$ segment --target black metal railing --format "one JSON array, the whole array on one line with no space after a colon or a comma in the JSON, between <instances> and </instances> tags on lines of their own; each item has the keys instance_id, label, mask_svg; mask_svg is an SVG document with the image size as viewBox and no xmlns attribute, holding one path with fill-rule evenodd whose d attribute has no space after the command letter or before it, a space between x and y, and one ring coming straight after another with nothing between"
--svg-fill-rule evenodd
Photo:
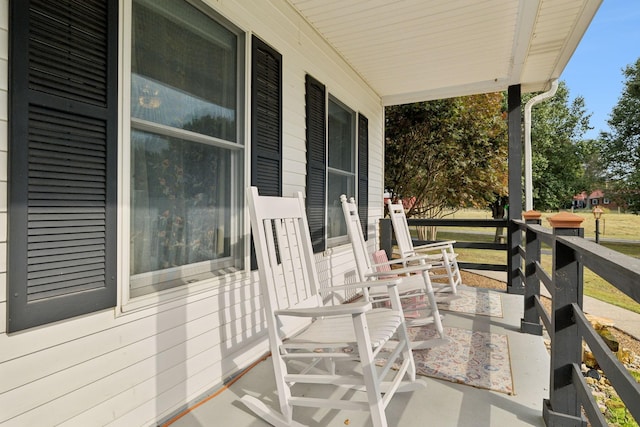
<instances>
[{"instance_id":1,"label":"black metal railing","mask_svg":"<svg viewBox=\"0 0 640 427\"><path fill-rule=\"evenodd\" d=\"M454 247L497 250L505 250L509 254L515 254L522 262L512 267L518 280L524 285L524 311L520 329L524 333L541 335L545 327L551 339L551 363L549 399L544 401L543 416L546 426L587 426L581 408L592 426L608 426L581 372L583 341L588 345L609 381L636 420L640 420L640 386L611 351L586 318L582 310L583 296L583 268L587 268L636 301L640 303L640 259L633 258L584 239L582 227L557 227L550 229L542 227L539 219L525 221L519 220L512 221L510 229L525 235L520 245L514 244L513 251L505 243L456 242ZM509 220L407 219L409 226L486 227L508 227ZM391 257L394 243L391 222L383 218L380 222L380 246ZM459 262L460 268L507 271L506 265ZM547 273L541 265L542 243L551 250L551 274ZM551 314L547 313L540 298L540 283L545 286L551 296ZM431 242L414 240L415 245Z\"/></svg>"},{"instance_id":2,"label":"black metal railing","mask_svg":"<svg viewBox=\"0 0 640 427\"><path fill-rule=\"evenodd\" d=\"M546 328L551 339L550 398L544 402L543 417L547 426L586 426L581 407L592 426L608 426L581 372L582 344L584 340L592 351L601 369L634 418L640 421L640 387L594 329L582 311L583 295L583 267L587 268L636 301L640 303L640 260L613 251L583 238L583 229L579 227L546 229L541 226L539 220L513 221L525 235L524 244L518 249L525 264L518 269L525 287L524 302L524 316L521 323L521 331L527 333L542 334L542 325ZM552 271L549 275L543 268L541 262L541 242L552 249ZM540 282L544 285L551 296L551 314L546 313L540 298Z\"/></svg>"}]
</instances>

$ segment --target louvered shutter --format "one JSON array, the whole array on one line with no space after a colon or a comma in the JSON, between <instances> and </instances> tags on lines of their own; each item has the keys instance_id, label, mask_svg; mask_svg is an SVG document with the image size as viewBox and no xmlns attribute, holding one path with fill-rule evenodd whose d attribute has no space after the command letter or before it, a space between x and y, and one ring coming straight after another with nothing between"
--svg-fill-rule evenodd
<instances>
[{"instance_id":1,"label":"louvered shutter","mask_svg":"<svg viewBox=\"0 0 640 427\"><path fill-rule=\"evenodd\" d=\"M363 114L358 114L358 193L357 202L362 229L365 240L367 239L368 229L368 147L368 120Z\"/></svg>"},{"instance_id":2,"label":"louvered shutter","mask_svg":"<svg viewBox=\"0 0 640 427\"><path fill-rule=\"evenodd\" d=\"M252 142L251 185L257 186L261 195L276 196L282 196L282 56L275 50L253 35L252 40L252 84L251 88L252 122L251 126ZM252 239L251 252L251 269L258 269Z\"/></svg>"},{"instance_id":3,"label":"louvered shutter","mask_svg":"<svg viewBox=\"0 0 640 427\"><path fill-rule=\"evenodd\" d=\"M117 1L89 0L22 0L10 2L10 100L9 267L8 330L16 331L115 306L116 302L116 259L117 59Z\"/></svg>"},{"instance_id":4,"label":"louvered shutter","mask_svg":"<svg viewBox=\"0 0 640 427\"><path fill-rule=\"evenodd\" d=\"M314 253L325 250L326 238L325 218L326 214L325 204L326 198L326 105L325 86L307 74L306 79L306 123L307 157L306 198L306 204L308 220Z\"/></svg>"},{"instance_id":5,"label":"louvered shutter","mask_svg":"<svg viewBox=\"0 0 640 427\"><path fill-rule=\"evenodd\" d=\"M252 185L257 186L261 195L282 196L282 79L281 75L282 59L281 55L255 36L252 39L252 162L251 179Z\"/></svg>"}]
</instances>

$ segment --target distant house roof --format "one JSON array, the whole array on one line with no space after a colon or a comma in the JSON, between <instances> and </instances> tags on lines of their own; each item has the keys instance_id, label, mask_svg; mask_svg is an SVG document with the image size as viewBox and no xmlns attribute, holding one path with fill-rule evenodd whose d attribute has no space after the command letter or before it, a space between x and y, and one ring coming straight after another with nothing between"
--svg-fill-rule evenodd
<instances>
[{"instance_id":1,"label":"distant house roof","mask_svg":"<svg viewBox=\"0 0 640 427\"><path fill-rule=\"evenodd\" d=\"M595 190L589 194L589 199L596 199L603 198L604 196L604 192L601 190Z\"/></svg>"}]
</instances>

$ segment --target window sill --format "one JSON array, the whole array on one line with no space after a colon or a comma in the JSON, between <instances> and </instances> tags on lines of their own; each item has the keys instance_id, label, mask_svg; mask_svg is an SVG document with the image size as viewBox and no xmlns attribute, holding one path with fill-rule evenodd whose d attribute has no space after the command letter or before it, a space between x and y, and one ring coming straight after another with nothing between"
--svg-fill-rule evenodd
<instances>
[{"instance_id":1,"label":"window sill","mask_svg":"<svg viewBox=\"0 0 640 427\"><path fill-rule=\"evenodd\" d=\"M127 301L123 301L117 316L121 316L137 312L142 310L167 304L171 307L175 305L183 305L187 300L190 302L219 293L221 289L232 284L249 280L251 276L251 272L243 270L215 276L185 284L185 285L168 289L131 298Z\"/></svg>"}]
</instances>

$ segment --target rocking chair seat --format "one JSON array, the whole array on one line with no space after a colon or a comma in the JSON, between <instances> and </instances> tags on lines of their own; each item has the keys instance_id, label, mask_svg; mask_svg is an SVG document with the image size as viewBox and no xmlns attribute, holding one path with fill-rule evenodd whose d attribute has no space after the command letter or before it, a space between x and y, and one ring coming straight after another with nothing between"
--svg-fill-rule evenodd
<instances>
[{"instance_id":1,"label":"rocking chair seat","mask_svg":"<svg viewBox=\"0 0 640 427\"><path fill-rule=\"evenodd\" d=\"M340 316L336 317L327 317L317 320L311 324L302 332L295 336L285 341L285 348L294 348L298 344L307 344L312 343L318 345L325 345L329 348L343 347L355 345L357 341L356 336L351 323L351 316ZM376 348L387 342L395 332L402 322L402 313L387 309L372 309L365 314L369 330L369 334L371 341L372 347Z\"/></svg>"}]
</instances>

